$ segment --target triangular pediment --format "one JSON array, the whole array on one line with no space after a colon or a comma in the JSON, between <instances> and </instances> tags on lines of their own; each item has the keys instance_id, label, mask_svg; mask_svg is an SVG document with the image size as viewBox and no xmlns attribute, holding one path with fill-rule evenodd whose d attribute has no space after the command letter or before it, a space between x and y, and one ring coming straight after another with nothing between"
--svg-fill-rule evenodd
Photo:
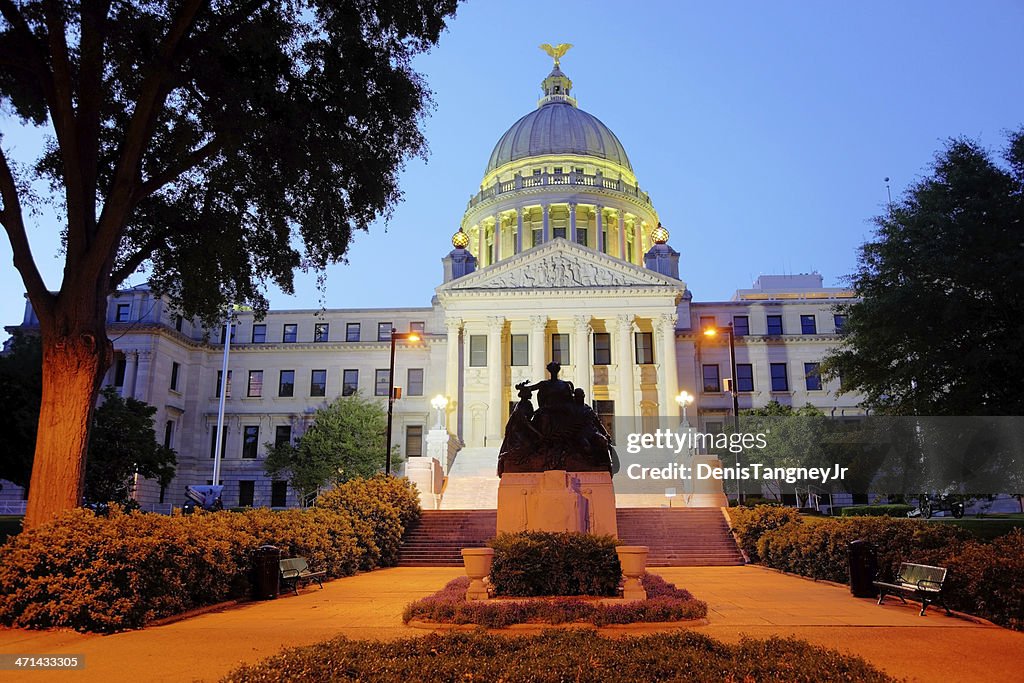
<instances>
[{"instance_id":1,"label":"triangular pediment","mask_svg":"<svg viewBox=\"0 0 1024 683\"><path fill-rule=\"evenodd\" d=\"M567 240L558 238L485 268L442 285L436 289L438 294L486 290L546 290L591 289L652 288L685 291L685 284L681 281L629 263Z\"/></svg>"}]
</instances>

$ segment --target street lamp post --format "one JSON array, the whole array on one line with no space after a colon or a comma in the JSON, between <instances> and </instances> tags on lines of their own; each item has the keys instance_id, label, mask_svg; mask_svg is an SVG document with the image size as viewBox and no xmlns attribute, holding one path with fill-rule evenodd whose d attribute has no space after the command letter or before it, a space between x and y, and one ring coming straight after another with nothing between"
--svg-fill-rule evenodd
<instances>
[{"instance_id":1,"label":"street lamp post","mask_svg":"<svg viewBox=\"0 0 1024 683\"><path fill-rule=\"evenodd\" d=\"M395 399L394 392L394 373L395 365L396 343L399 339L411 342L419 341L421 338L419 334L415 332L399 333L392 327L390 337L390 354L387 420L385 445L386 449L386 458L385 475L391 475L391 450L393 415L393 407Z\"/></svg>"},{"instance_id":2,"label":"street lamp post","mask_svg":"<svg viewBox=\"0 0 1024 683\"><path fill-rule=\"evenodd\" d=\"M734 433L739 433L738 394L734 334L733 326L730 322L727 326L721 327L709 327L704 330L704 334L709 337L714 337L719 333L725 333L728 335L731 381L731 392ZM738 502L742 502L742 492L740 486L739 480L737 480L737 498Z\"/></svg>"},{"instance_id":3,"label":"street lamp post","mask_svg":"<svg viewBox=\"0 0 1024 683\"><path fill-rule=\"evenodd\" d=\"M229 373L229 356L233 324L233 315L238 312L248 312L253 311L252 307L235 304L228 304L224 334L221 378L219 395L218 414L214 439L215 445L214 454L213 477L212 482L214 486L219 485L221 467L225 413L226 392Z\"/></svg>"},{"instance_id":4,"label":"street lamp post","mask_svg":"<svg viewBox=\"0 0 1024 683\"><path fill-rule=\"evenodd\" d=\"M431 406L438 411L437 420L438 418L436 429L445 429L444 419L445 417L444 411L448 403L448 398L442 395L437 395L431 401Z\"/></svg>"},{"instance_id":5,"label":"street lamp post","mask_svg":"<svg viewBox=\"0 0 1024 683\"><path fill-rule=\"evenodd\" d=\"M694 400L694 396L683 390L675 398L676 402L681 406L682 412L682 422L684 426L689 427L686 415L686 409L688 405L692 404Z\"/></svg>"}]
</instances>

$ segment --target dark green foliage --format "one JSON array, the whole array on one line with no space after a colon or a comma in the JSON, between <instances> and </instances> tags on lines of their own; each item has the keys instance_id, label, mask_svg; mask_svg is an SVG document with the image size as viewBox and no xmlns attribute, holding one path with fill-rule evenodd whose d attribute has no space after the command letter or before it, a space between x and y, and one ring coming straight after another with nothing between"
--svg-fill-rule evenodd
<instances>
[{"instance_id":1,"label":"dark green foliage","mask_svg":"<svg viewBox=\"0 0 1024 683\"><path fill-rule=\"evenodd\" d=\"M564 532L528 531L514 534L501 534L488 543L495 551L490 579L497 595L512 596L529 596L614 595L621 577L621 569L615 549L618 542L614 537Z\"/></svg>"},{"instance_id":2,"label":"dark green foliage","mask_svg":"<svg viewBox=\"0 0 1024 683\"><path fill-rule=\"evenodd\" d=\"M465 596L469 583L468 577L460 577L449 582L441 591L407 606L403 614L403 622L417 620L436 623L475 624L489 628L501 628L524 623L557 624L582 622L601 626L645 622L667 622L700 619L707 615L707 604L697 600L687 591L665 581L660 576L648 573L640 578L648 596L648 600L606 605L593 599L587 600L575 597L538 598L518 600L467 601Z\"/></svg>"},{"instance_id":3,"label":"dark green foliage","mask_svg":"<svg viewBox=\"0 0 1024 683\"><path fill-rule=\"evenodd\" d=\"M874 505L846 506L840 509L839 515L843 517L869 516L907 517L907 513L917 508L916 506L904 504L878 504Z\"/></svg>"},{"instance_id":4,"label":"dark green foliage","mask_svg":"<svg viewBox=\"0 0 1024 683\"><path fill-rule=\"evenodd\" d=\"M744 640L730 645L690 631L610 639L579 630L549 630L536 637L495 637L483 631L469 634L430 635L386 643L339 638L303 648L293 648L257 664L239 668L221 680L233 683L263 683L293 681L312 683L352 679L369 683L408 683L412 681L554 683L573 681L600 683L683 681L706 683L726 681L776 681L788 683L816 683L820 681L855 681L869 683L894 680L859 658L792 639Z\"/></svg>"},{"instance_id":5,"label":"dark green foliage","mask_svg":"<svg viewBox=\"0 0 1024 683\"><path fill-rule=\"evenodd\" d=\"M42 350L38 336L15 332L10 341L9 353L0 356L0 433L4 434L3 455L0 459L0 478L24 488L28 487L32 466L41 397L42 377Z\"/></svg>"},{"instance_id":6,"label":"dark green foliage","mask_svg":"<svg viewBox=\"0 0 1024 683\"><path fill-rule=\"evenodd\" d=\"M174 476L176 457L175 451L158 444L153 426L153 417L157 408L133 398L123 399L115 388L107 387L101 393L103 403L95 411L89 446L89 454L86 465L85 500L97 503L115 502L124 505L131 500L133 478L136 473L141 477L158 481L163 488Z\"/></svg>"},{"instance_id":7,"label":"dark green foliage","mask_svg":"<svg viewBox=\"0 0 1024 683\"><path fill-rule=\"evenodd\" d=\"M751 562L759 561L757 543L761 536L770 531L801 520L799 512L792 508L776 506L759 506L752 508L730 508L729 513L732 525L732 531L736 534L738 542L741 548L747 555Z\"/></svg>"},{"instance_id":8,"label":"dark green foliage","mask_svg":"<svg viewBox=\"0 0 1024 683\"><path fill-rule=\"evenodd\" d=\"M862 246L858 266L850 281L862 301L841 308L847 316L842 343L821 367L824 375L842 378L843 390L863 393L865 405L880 413L911 415L1024 415L1024 394L1019 390L1024 373L1024 337L1019 326L1024 314L1024 145L1023 129L1010 134L1002 167L973 140L953 139L936 158L931 174L914 184L888 214L876 217L876 239Z\"/></svg>"}]
</instances>

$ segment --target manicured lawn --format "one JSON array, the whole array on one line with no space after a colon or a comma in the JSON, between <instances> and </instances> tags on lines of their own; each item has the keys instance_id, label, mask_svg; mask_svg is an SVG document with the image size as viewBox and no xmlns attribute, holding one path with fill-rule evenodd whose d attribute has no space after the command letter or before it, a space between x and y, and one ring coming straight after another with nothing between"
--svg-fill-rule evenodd
<instances>
[{"instance_id":1,"label":"manicured lawn","mask_svg":"<svg viewBox=\"0 0 1024 683\"><path fill-rule=\"evenodd\" d=\"M1011 532L1015 528L1024 529L1024 515L1016 518L972 518L966 517L961 519L949 518L934 518L930 520L922 520L927 523L952 525L960 527L966 530L979 540L986 541Z\"/></svg>"}]
</instances>

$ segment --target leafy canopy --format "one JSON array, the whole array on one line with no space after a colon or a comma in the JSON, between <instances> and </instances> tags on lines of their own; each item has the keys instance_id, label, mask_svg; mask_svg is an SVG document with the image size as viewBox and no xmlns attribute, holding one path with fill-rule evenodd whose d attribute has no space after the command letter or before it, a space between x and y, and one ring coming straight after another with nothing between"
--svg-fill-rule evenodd
<instances>
[{"instance_id":1,"label":"leafy canopy","mask_svg":"<svg viewBox=\"0 0 1024 683\"><path fill-rule=\"evenodd\" d=\"M1024 415L1024 267L1024 128L1010 134L1001 164L974 141L955 138L936 157L931 174L913 185L888 214L876 217L876 239L861 246L857 271L850 278L861 301L839 308L847 315L842 342L824 361L822 374L842 378L842 391L863 393L866 406L879 413L910 415Z\"/></svg>"},{"instance_id":2,"label":"leafy canopy","mask_svg":"<svg viewBox=\"0 0 1024 683\"><path fill-rule=\"evenodd\" d=\"M291 487L301 492L307 498L318 492L323 487L357 478L368 478L379 472L385 466L386 454L384 446L387 414L384 407L377 401L365 398L358 393L347 397L341 397L315 412L310 428L294 442L276 445L267 443L268 456L264 464L265 470L270 477L287 476Z\"/></svg>"}]
</instances>

